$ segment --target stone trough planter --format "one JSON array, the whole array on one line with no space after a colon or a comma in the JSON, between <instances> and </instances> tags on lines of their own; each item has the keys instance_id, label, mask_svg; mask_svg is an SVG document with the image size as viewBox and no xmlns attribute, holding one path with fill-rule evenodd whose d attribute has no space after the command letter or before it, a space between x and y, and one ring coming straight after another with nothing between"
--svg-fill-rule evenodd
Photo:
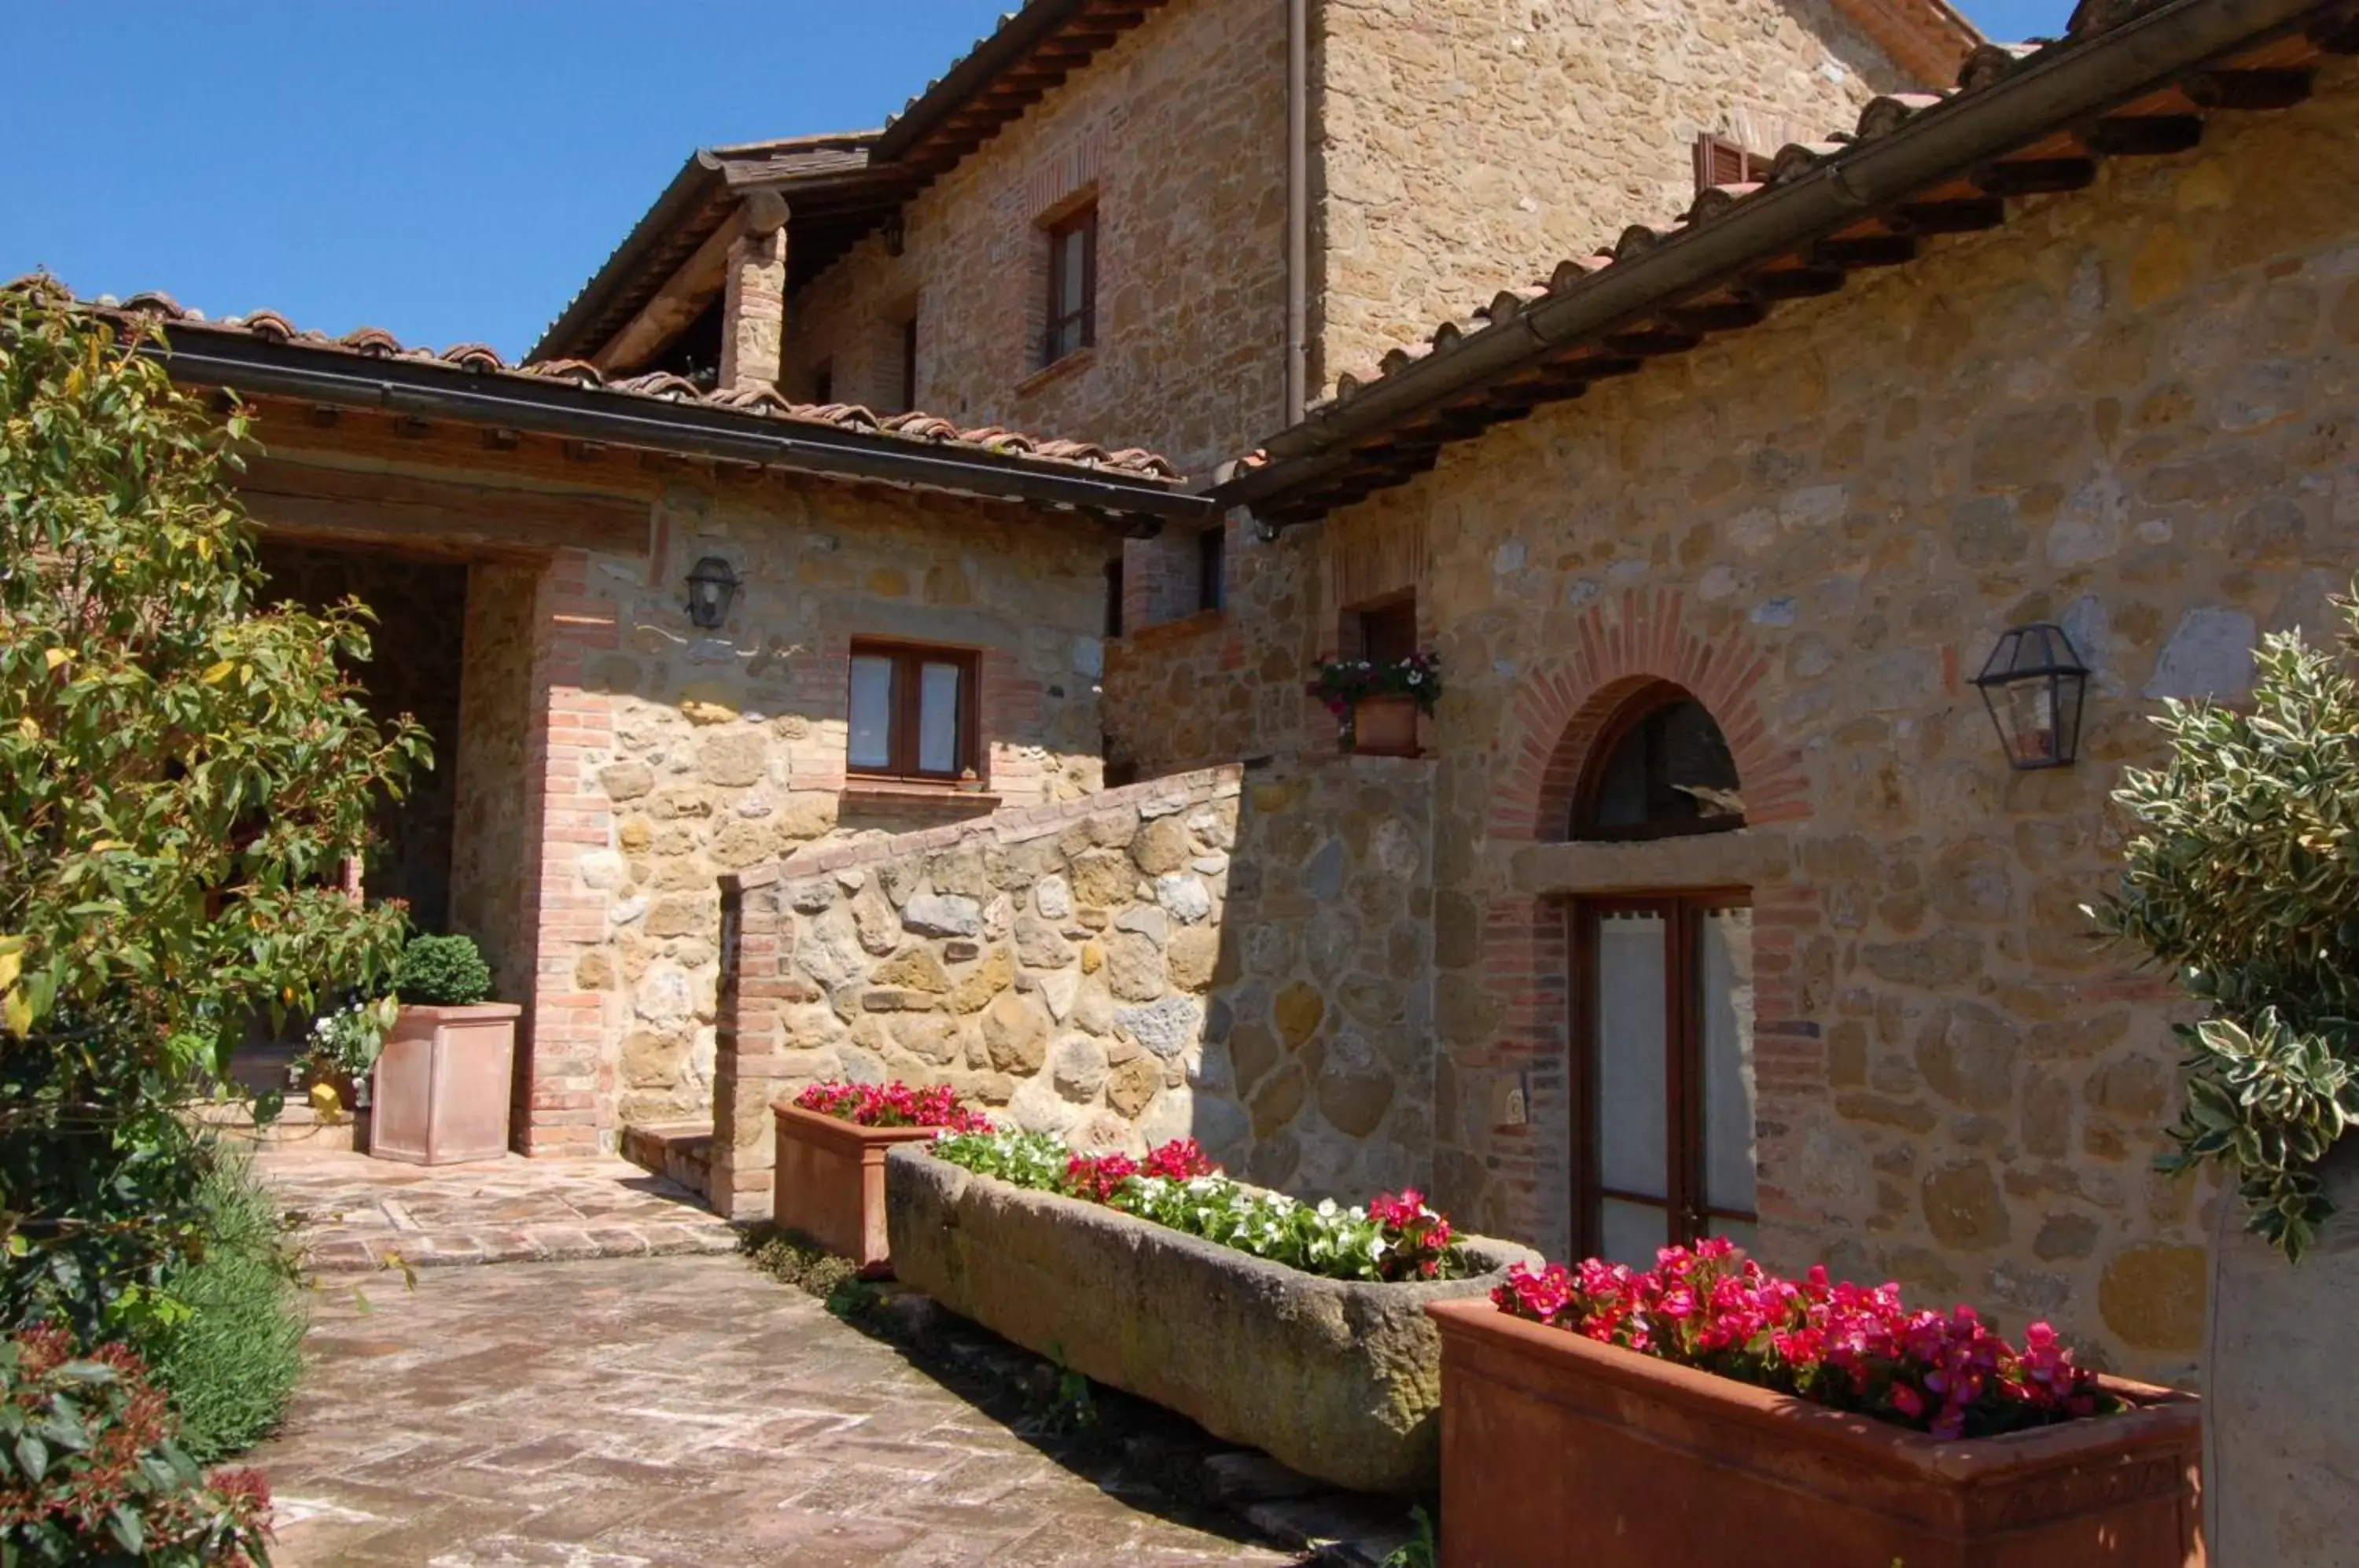
<instances>
[{"instance_id":1,"label":"stone trough planter","mask_svg":"<svg viewBox=\"0 0 2359 1568\"><path fill-rule=\"evenodd\" d=\"M1440 1341L1425 1305L1455 1297L1484 1297L1514 1261L1537 1262L1537 1255L1506 1244L1469 1237L1464 1245L1487 1269L1482 1277L1442 1283L1386 1285L1321 1279L1100 1206L978 1176L906 1146L886 1155L886 1197L896 1274L952 1312L1093 1378L1184 1414L1217 1436L1263 1450L1294 1469L1347 1489L1411 1493L1430 1489L1438 1473Z\"/></svg>"},{"instance_id":2,"label":"stone trough planter","mask_svg":"<svg viewBox=\"0 0 2359 1568\"><path fill-rule=\"evenodd\" d=\"M2192 1568L2204 1561L2198 1526L2199 1402L2190 1395L2108 1379L2107 1389L2138 1408L2123 1413L1974 1441L1942 1441L1511 1317L1484 1301L1444 1301L1431 1308L1444 1342L1442 1568L1506 1568L1548 1560L1552 1544L1577 1541L1582 1568L1652 1568L1741 1563L1756 1568Z\"/></svg>"},{"instance_id":3,"label":"stone trough planter","mask_svg":"<svg viewBox=\"0 0 2359 1568\"><path fill-rule=\"evenodd\" d=\"M931 1127L868 1127L780 1101L774 1105L777 1135L773 1223L782 1229L799 1233L830 1252L853 1260L863 1279L892 1278L886 1222L885 1157L890 1149L899 1144L929 1142L940 1135Z\"/></svg>"}]
</instances>

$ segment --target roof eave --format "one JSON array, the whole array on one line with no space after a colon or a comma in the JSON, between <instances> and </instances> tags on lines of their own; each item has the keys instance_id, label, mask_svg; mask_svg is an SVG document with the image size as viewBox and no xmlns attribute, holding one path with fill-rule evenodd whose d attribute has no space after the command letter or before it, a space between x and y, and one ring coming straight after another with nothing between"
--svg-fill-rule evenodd
<instances>
[{"instance_id":1,"label":"roof eave","mask_svg":"<svg viewBox=\"0 0 2359 1568\"><path fill-rule=\"evenodd\" d=\"M629 286L642 268L647 256L703 201L725 187L725 168L713 151L701 149L693 154L625 237L527 352L527 361L590 356L599 345L580 342L619 292Z\"/></svg>"},{"instance_id":2,"label":"roof eave","mask_svg":"<svg viewBox=\"0 0 2359 1568\"><path fill-rule=\"evenodd\" d=\"M1168 520L1203 522L1216 514L1215 503L1169 483L966 447L928 443L893 435L790 421L747 411L581 387L562 379L462 372L451 366L398 360L361 361L344 349L258 340L242 332L175 322L156 352L177 381L252 395L305 400L325 407L435 418L689 457L743 463L828 478L920 485L988 500L1015 501L1087 513L1144 537Z\"/></svg>"}]
</instances>

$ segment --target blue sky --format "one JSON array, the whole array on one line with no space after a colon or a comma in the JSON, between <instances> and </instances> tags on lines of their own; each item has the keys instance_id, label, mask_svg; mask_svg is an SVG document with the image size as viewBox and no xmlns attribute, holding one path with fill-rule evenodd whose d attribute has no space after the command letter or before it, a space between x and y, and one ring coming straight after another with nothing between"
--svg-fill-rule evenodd
<instances>
[{"instance_id":1,"label":"blue sky","mask_svg":"<svg viewBox=\"0 0 2359 1568\"><path fill-rule=\"evenodd\" d=\"M531 343L697 146L875 125L993 25L1016 0L414 0L386 5L345 0L5 1L12 70L0 105L0 279L44 266L85 296L159 288L214 315L276 308L304 327L385 326L408 343L483 341L513 356ZM1963 0L1963 9L1992 37L2059 32L2071 0Z\"/></svg>"}]
</instances>

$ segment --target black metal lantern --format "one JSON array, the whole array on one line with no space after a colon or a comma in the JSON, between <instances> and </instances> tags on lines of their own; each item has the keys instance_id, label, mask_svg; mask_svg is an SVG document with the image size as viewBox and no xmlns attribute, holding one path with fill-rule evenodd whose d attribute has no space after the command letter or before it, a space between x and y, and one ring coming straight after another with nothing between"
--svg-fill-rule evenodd
<instances>
[{"instance_id":1,"label":"black metal lantern","mask_svg":"<svg viewBox=\"0 0 2359 1568\"><path fill-rule=\"evenodd\" d=\"M2067 767L2075 760L2088 672L2065 632L2058 626L2038 622L2005 632L1974 682L1984 697L2011 766L2019 771Z\"/></svg>"},{"instance_id":2,"label":"black metal lantern","mask_svg":"<svg viewBox=\"0 0 2359 1568\"><path fill-rule=\"evenodd\" d=\"M740 581L726 560L714 555L699 560L687 578L688 594L686 608L693 626L702 629L714 629L723 626Z\"/></svg>"}]
</instances>

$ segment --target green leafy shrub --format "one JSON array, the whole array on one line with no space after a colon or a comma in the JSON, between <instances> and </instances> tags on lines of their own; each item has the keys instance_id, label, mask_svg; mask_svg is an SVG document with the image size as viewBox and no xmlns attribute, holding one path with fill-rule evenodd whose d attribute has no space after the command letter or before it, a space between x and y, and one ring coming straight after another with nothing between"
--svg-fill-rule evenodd
<instances>
[{"instance_id":1,"label":"green leafy shrub","mask_svg":"<svg viewBox=\"0 0 2359 1568\"><path fill-rule=\"evenodd\" d=\"M207 1477L174 1440L167 1399L136 1356L118 1342L77 1356L71 1336L60 1327L31 1329L0 1343L0 1562L83 1568L139 1564L151 1568L228 1568L267 1563L268 1489L258 1471L224 1471Z\"/></svg>"},{"instance_id":2,"label":"green leafy shrub","mask_svg":"<svg viewBox=\"0 0 2359 1568\"><path fill-rule=\"evenodd\" d=\"M2172 1172L2216 1160L2234 1172L2251 1229L2298 1260L2332 1209L2313 1168L2359 1116L2359 1083L2351 1068L2359 1041L2359 689L2341 662L2289 633L2266 637L2248 709L2170 701L2158 720L2170 748L2163 767L2128 769L2114 797L2136 822L2119 888L2090 911L2105 931L2171 967L2213 1016L2178 1031L2189 1045L2187 1105L2170 1135L2177 1148L2158 1163ZM2343 651L2359 645L2359 606L2343 600Z\"/></svg>"},{"instance_id":3,"label":"green leafy shrub","mask_svg":"<svg viewBox=\"0 0 2359 1568\"><path fill-rule=\"evenodd\" d=\"M473 939L463 935L413 935L402 953L395 978L395 990L400 1000L412 1005L442 1007L471 1006L484 1002L492 994L493 983L490 970Z\"/></svg>"},{"instance_id":4,"label":"green leafy shrub","mask_svg":"<svg viewBox=\"0 0 2359 1568\"><path fill-rule=\"evenodd\" d=\"M148 1291L201 1240L204 1149L179 1113L218 1081L250 1018L311 1007L323 977L365 985L390 974L404 920L399 909L355 905L338 886L342 861L366 846L371 811L426 754L423 732L406 720L380 725L346 670L369 656L364 609L259 608L254 531L232 488L248 424L171 387L145 333L76 308L51 281L0 287L0 1329L62 1315L84 1344L105 1339L125 1297Z\"/></svg>"},{"instance_id":5,"label":"green leafy shrub","mask_svg":"<svg viewBox=\"0 0 2359 1568\"><path fill-rule=\"evenodd\" d=\"M167 1274L160 1289L169 1307L155 1314L133 1341L166 1389L180 1422L180 1445L199 1463L211 1463L244 1450L275 1429L284 1415L302 1370L301 1342L306 1329L305 1298L277 1203L243 1159L220 1160L209 1173L199 1196L209 1214L202 1251Z\"/></svg>"}]
</instances>

